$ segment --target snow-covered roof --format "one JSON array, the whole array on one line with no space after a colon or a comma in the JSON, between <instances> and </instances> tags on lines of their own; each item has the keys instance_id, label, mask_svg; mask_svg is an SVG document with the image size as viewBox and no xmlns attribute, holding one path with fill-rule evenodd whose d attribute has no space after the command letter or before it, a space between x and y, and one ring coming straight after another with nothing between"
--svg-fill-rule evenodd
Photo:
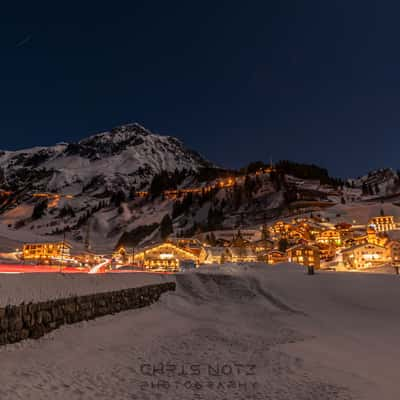
<instances>
[{"instance_id":1,"label":"snow-covered roof","mask_svg":"<svg viewBox=\"0 0 400 400\"><path fill-rule=\"evenodd\" d=\"M227 248L223 247L205 247L205 251L206 251L208 255L215 257L219 257L223 255L226 251Z\"/></svg>"},{"instance_id":2,"label":"snow-covered roof","mask_svg":"<svg viewBox=\"0 0 400 400\"><path fill-rule=\"evenodd\" d=\"M242 257L255 257L256 255L252 249L247 247L241 248L243 247L228 247L227 249L231 256Z\"/></svg>"},{"instance_id":3,"label":"snow-covered roof","mask_svg":"<svg viewBox=\"0 0 400 400\"><path fill-rule=\"evenodd\" d=\"M385 247L372 243L364 243L356 245L355 245L349 248L342 250L341 253L346 253L351 252L359 248L366 247L373 247L381 249L385 249Z\"/></svg>"}]
</instances>

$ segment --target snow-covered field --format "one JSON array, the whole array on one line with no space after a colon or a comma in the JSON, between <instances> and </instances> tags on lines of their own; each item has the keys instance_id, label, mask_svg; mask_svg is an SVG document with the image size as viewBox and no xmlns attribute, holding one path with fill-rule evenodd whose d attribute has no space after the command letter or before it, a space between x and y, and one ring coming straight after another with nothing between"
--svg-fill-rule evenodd
<instances>
[{"instance_id":1,"label":"snow-covered field","mask_svg":"<svg viewBox=\"0 0 400 400\"><path fill-rule=\"evenodd\" d=\"M72 297L72 296L83 295L119 290L164 282L174 280L173 276L165 275L140 273L100 274L68 274L46 273L33 273L29 274L0 274L0 308L9 305L16 305L22 303L45 301L52 299Z\"/></svg>"},{"instance_id":2,"label":"snow-covered field","mask_svg":"<svg viewBox=\"0 0 400 400\"><path fill-rule=\"evenodd\" d=\"M160 301L147 308L125 312L76 325L63 327L38 341L29 341L1 348L0 399L118 399L251 400L373 399L394 400L400 397L398 371L400 326L399 313L400 296L398 276L338 273L320 273L308 277L302 268L293 265L263 266L227 266L221 268L209 267L190 273L176 275L177 291L163 295Z\"/></svg>"}]
</instances>

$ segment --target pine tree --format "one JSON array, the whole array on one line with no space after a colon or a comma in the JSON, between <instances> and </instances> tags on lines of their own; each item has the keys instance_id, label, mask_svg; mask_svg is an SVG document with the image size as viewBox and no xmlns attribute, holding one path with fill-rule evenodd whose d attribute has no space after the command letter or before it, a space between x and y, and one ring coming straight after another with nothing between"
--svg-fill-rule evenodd
<instances>
[{"instance_id":1,"label":"pine tree","mask_svg":"<svg viewBox=\"0 0 400 400\"><path fill-rule=\"evenodd\" d=\"M364 195L364 196L369 194L368 189L368 187L366 183L364 182L363 181L362 188L362 195Z\"/></svg>"},{"instance_id":2,"label":"pine tree","mask_svg":"<svg viewBox=\"0 0 400 400\"><path fill-rule=\"evenodd\" d=\"M167 238L172 232L173 234L173 226L172 221L168 213L163 218L160 225L160 231L161 237L163 240Z\"/></svg>"},{"instance_id":3,"label":"pine tree","mask_svg":"<svg viewBox=\"0 0 400 400\"><path fill-rule=\"evenodd\" d=\"M34 220L41 218L43 216L48 205L48 201L46 200L44 200L36 204L32 213L32 217L30 217Z\"/></svg>"},{"instance_id":4,"label":"pine tree","mask_svg":"<svg viewBox=\"0 0 400 400\"><path fill-rule=\"evenodd\" d=\"M213 246L216 246L217 244L217 240L214 233L212 232L211 231L210 238L210 242L212 243L209 243Z\"/></svg>"},{"instance_id":5,"label":"pine tree","mask_svg":"<svg viewBox=\"0 0 400 400\"><path fill-rule=\"evenodd\" d=\"M281 238L278 243L278 247L279 251L284 252L286 251L289 246L288 240L285 238Z\"/></svg>"},{"instance_id":6,"label":"pine tree","mask_svg":"<svg viewBox=\"0 0 400 400\"><path fill-rule=\"evenodd\" d=\"M115 207L119 207L121 204L121 203L126 201L126 197L124 191L120 190L117 192L112 194L110 201Z\"/></svg>"},{"instance_id":7,"label":"pine tree","mask_svg":"<svg viewBox=\"0 0 400 400\"><path fill-rule=\"evenodd\" d=\"M375 194L373 188L371 184L369 184L368 187L368 193L369 195L373 195Z\"/></svg>"}]
</instances>

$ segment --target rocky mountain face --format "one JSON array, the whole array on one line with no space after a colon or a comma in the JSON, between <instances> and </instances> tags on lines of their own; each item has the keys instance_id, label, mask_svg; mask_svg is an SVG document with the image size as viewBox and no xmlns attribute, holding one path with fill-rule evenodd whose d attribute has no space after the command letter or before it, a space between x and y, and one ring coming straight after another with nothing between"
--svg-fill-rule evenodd
<instances>
[{"instance_id":1,"label":"rocky mountain face","mask_svg":"<svg viewBox=\"0 0 400 400\"><path fill-rule=\"evenodd\" d=\"M359 177L355 179L349 179L348 182L351 186L362 190L363 195L389 196L400 192L400 180L399 173L389 168L385 168L371 171L366 175Z\"/></svg>"},{"instance_id":2,"label":"rocky mountain face","mask_svg":"<svg viewBox=\"0 0 400 400\"><path fill-rule=\"evenodd\" d=\"M0 151L0 187L4 190L18 191L25 190L34 190L76 194L84 193L88 187L92 187L101 182L102 189L146 189L154 175L163 171L171 172L185 170L194 172L211 164L194 151L186 149L182 143L174 137L157 135L152 133L138 124L134 123L115 128L108 132L98 134L82 140L77 143L63 143L50 147L40 147L12 152L8 151Z\"/></svg>"}]
</instances>

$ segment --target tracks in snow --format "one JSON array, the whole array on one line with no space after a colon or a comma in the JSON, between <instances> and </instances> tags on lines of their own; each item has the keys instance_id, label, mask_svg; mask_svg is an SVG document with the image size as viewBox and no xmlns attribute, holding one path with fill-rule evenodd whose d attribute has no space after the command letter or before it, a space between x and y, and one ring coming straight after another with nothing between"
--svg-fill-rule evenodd
<instances>
[{"instance_id":1,"label":"tracks in snow","mask_svg":"<svg viewBox=\"0 0 400 400\"><path fill-rule=\"evenodd\" d=\"M176 276L177 286L177 294L182 296L196 303L207 302L222 302L241 303L255 301L263 301L272 310L289 313L303 313L293 308L280 299L263 288L260 283L256 278L248 276L236 276L221 274L190 273L188 274L180 274Z\"/></svg>"}]
</instances>

